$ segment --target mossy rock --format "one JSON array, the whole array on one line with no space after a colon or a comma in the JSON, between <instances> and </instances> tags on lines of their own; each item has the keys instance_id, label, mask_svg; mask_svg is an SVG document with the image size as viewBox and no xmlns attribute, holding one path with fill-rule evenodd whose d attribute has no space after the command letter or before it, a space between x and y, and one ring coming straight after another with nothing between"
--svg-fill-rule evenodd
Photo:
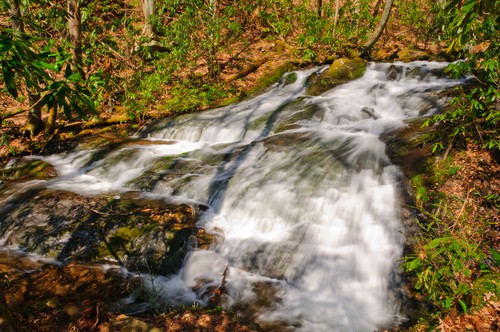
<instances>
[{"instance_id":1,"label":"mossy rock","mask_svg":"<svg viewBox=\"0 0 500 332\"><path fill-rule=\"evenodd\" d=\"M387 49L377 49L372 55L372 59L373 61L382 62L390 62L395 61L393 60L397 58L397 54L398 50L396 49L396 50L391 48Z\"/></svg>"},{"instance_id":2,"label":"mossy rock","mask_svg":"<svg viewBox=\"0 0 500 332\"><path fill-rule=\"evenodd\" d=\"M361 77L364 73L367 65L365 61L359 58L350 59L346 58L340 58L333 62L331 66L320 74L311 78L306 93L310 95L319 95L339 85Z\"/></svg>"},{"instance_id":3,"label":"mossy rock","mask_svg":"<svg viewBox=\"0 0 500 332\"><path fill-rule=\"evenodd\" d=\"M386 142L387 147L386 151L391 161L402 168L407 177L412 177L425 171L431 161L432 153L432 145L434 141L435 127L428 127L422 128L423 119L415 119L408 123L407 127L402 128L395 132L389 133L382 137L382 140Z\"/></svg>"},{"instance_id":4,"label":"mossy rock","mask_svg":"<svg viewBox=\"0 0 500 332\"><path fill-rule=\"evenodd\" d=\"M108 148L112 146L116 146L123 143L125 139L117 134L100 134L96 135L88 136L81 140L78 146L77 150L87 150L92 149L99 150Z\"/></svg>"},{"instance_id":5,"label":"mossy rock","mask_svg":"<svg viewBox=\"0 0 500 332\"><path fill-rule=\"evenodd\" d=\"M310 120L319 113L323 113L321 107L316 104L310 104L284 117L280 120L275 129L275 133L280 133L287 130L298 128L299 126L297 122Z\"/></svg>"},{"instance_id":6,"label":"mossy rock","mask_svg":"<svg viewBox=\"0 0 500 332\"><path fill-rule=\"evenodd\" d=\"M415 50L407 48L400 49L397 53L398 60L404 62L408 62L420 60L429 60L431 57L431 55L425 51Z\"/></svg>"},{"instance_id":7,"label":"mossy rock","mask_svg":"<svg viewBox=\"0 0 500 332\"><path fill-rule=\"evenodd\" d=\"M298 77L296 72L291 72L293 73L290 73L284 77L284 85L287 85L292 84L296 82Z\"/></svg>"},{"instance_id":8,"label":"mossy rock","mask_svg":"<svg viewBox=\"0 0 500 332\"><path fill-rule=\"evenodd\" d=\"M0 180L8 180L12 181L19 180L31 180L35 179L40 180L46 180L57 176L57 172L53 166L49 163L39 160L22 160L19 164L14 167L9 168L0 170Z\"/></svg>"},{"instance_id":9,"label":"mossy rock","mask_svg":"<svg viewBox=\"0 0 500 332\"><path fill-rule=\"evenodd\" d=\"M144 198L137 192L92 196L82 196L75 193L39 188L24 193L8 202L7 208L0 209L3 218L0 222L0 231L7 245L15 245L26 251L35 253L63 261L74 260L89 262L113 259L132 270L151 271L166 274L177 272L187 251L188 243L199 238L199 229L196 225L198 210L204 207L170 203L164 200ZM210 237L200 238L200 245L209 246Z\"/></svg>"},{"instance_id":10,"label":"mossy rock","mask_svg":"<svg viewBox=\"0 0 500 332\"><path fill-rule=\"evenodd\" d=\"M221 100L217 101L211 105L210 106L211 109L225 107L236 103L240 101L242 99L238 96L234 96L226 98L225 98Z\"/></svg>"},{"instance_id":11,"label":"mossy rock","mask_svg":"<svg viewBox=\"0 0 500 332\"><path fill-rule=\"evenodd\" d=\"M244 97L251 97L263 92L275 83L279 81L286 72L294 71L299 67L299 63L292 61L287 61L282 64L269 72L261 76L256 82L255 86L248 91L248 92L244 94ZM291 84L293 79L293 75L289 77L286 83ZM296 75L295 78L296 81Z\"/></svg>"}]
</instances>

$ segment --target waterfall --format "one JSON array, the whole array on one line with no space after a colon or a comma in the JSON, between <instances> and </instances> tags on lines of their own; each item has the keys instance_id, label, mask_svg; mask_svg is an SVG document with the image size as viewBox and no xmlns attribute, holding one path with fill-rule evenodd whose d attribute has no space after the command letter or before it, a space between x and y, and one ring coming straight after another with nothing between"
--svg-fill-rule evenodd
<instances>
[{"instance_id":1,"label":"waterfall","mask_svg":"<svg viewBox=\"0 0 500 332\"><path fill-rule=\"evenodd\" d=\"M445 102L437 93L460 83L438 75L447 64L432 62L370 64L363 77L316 96L307 95L306 90L310 76L325 69L321 67L293 73L295 81L284 78L265 93L255 98L222 108L158 121L138 134L127 143L104 153L83 149L64 154L40 157L56 167L60 176L42 183L47 187L89 195L106 192L143 191L144 196L200 203L209 207L198 223L218 239L209 249L200 249L192 244L178 275L157 277L165 302L173 304L207 303L212 290L225 281L224 306L246 313L264 328L303 331L371 331L391 324L400 319L398 292L398 259L402 256L403 231L399 208L398 184L403 174L387 157L381 136L404 127L409 119L437 112Z\"/></svg>"}]
</instances>

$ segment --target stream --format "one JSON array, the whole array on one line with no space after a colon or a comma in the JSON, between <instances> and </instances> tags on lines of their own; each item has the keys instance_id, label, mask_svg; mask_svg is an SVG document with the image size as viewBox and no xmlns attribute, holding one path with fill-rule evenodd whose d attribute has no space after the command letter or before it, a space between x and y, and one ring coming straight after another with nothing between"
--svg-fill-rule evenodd
<instances>
[{"instance_id":1,"label":"stream","mask_svg":"<svg viewBox=\"0 0 500 332\"><path fill-rule=\"evenodd\" d=\"M306 92L312 78L327 67L321 67L288 73L265 93L254 98L222 108L157 121L119 144L92 147L80 146L66 153L29 157L52 165L58 175L49 179L21 181L0 186L0 243L2 247L18 249L57 259L68 257L60 254L74 238L71 232L78 228L69 219L81 220L81 216L38 217L32 210L26 212L28 201L42 190L71 194L82 198L106 195L117 200L132 191L138 199L179 203L201 208L196 226L211 234L215 241L203 249L190 237L183 242L184 258L175 273L150 276L147 283L163 305L207 304L215 288L224 286L222 305L249 316L264 329L294 331L372 331L405 321L401 311L401 284L398 267L404 244L404 228L400 211L402 171L386 155L386 144L382 139L403 128L413 119L439 112L447 100L440 92L462 83L442 75L446 63L430 62L392 63L370 63L362 77L313 97ZM152 240L140 242L141 249L159 244ZM59 230L49 234L45 227Z\"/></svg>"}]
</instances>

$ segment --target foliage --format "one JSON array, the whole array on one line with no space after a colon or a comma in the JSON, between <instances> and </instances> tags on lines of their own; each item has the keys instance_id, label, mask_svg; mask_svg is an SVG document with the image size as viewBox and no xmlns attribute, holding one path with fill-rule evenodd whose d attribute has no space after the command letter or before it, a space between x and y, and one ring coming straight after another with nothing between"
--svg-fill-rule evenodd
<instances>
[{"instance_id":1,"label":"foliage","mask_svg":"<svg viewBox=\"0 0 500 332\"><path fill-rule=\"evenodd\" d=\"M500 114L500 64L498 58L500 51L500 2L491 0L467 0L463 2L458 0L447 1L447 6L441 9L442 28L444 33L444 37L449 43L448 52L456 51L465 61L456 62L449 66L449 72L456 77L462 77L467 75L474 80L472 87L468 86L464 87L464 93L452 101L454 107L444 113L440 114L429 120L426 124L443 123L449 125L451 129L446 140L461 143L469 141L475 144L479 144L486 148L500 150L499 128Z\"/></svg>"},{"instance_id":2,"label":"foliage","mask_svg":"<svg viewBox=\"0 0 500 332\"><path fill-rule=\"evenodd\" d=\"M71 58L70 54L65 52L61 49L53 50L53 41L38 51L28 38L8 29L4 29L0 37L0 61L2 72L2 79L9 94L15 98L19 98L23 94L22 87L41 95L37 103L39 107L46 106L50 108L56 106L63 111L68 119L72 119L75 113L80 117L85 118L88 110L94 110L94 106L91 101L91 94L80 74L73 72L68 62Z\"/></svg>"},{"instance_id":3,"label":"foliage","mask_svg":"<svg viewBox=\"0 0 500 332\"><path fill-rule=\"evenodd\" d=\"M462 179L470 170L465 170L454 162L452 157L446 160L429 166L425 172L412 178L412 185L416 193L416 203L418 210L427 218L420 223L421 231L413 240L412 253L405 256L402 268L413 277L416 291L422 294L434 307L434 315L430 318L441 318L446 314L457 311L467 313L483 307L487 300L500 300L499 267L499 254L483 239L491 226L485 211L481 214L469 212L465 207L467 203L477 205L495 203L497 198L494 193L479 197L479 188L474 194L476 202L468 201L470 190L465 199L456 194L446 194L446 191L440 189ZM450 178L455 178L450 183Z\"/></svg>"},{"instance_id":4,"label":"foliage","mask_svg":"<svg viewBox=\"0 0 500 332\"><path fill-rule=\"evenodd\" d=\"M500 276L489 268L484 262L487 256L480 248L479 244L471 242L469 238L457 235L452 232L446 232L428 242L426 238L420 240L424 243L416 255L406 257L403 267L406 271L415 273L417 278L415 288L423 292L439 311L444 312L459 308L464 312L468 312L472 307L483 305L483 294L490 292L500 295L500 286L496 281Z\"/></svg>"},{"instance_id":5,"label":"foliage","mask_svg":"<svg viewBox=\"0 0 500 332\"><path fill-rule=\"evenodd\" d=\"M400 0L396 5L398 8L398 12L401 23L412 27L417 38L422 39L426 42L430 39L432 33L435 29L433 22L433 16L429 14L427 4L420 1L404 0Z\"/></svg>"},{"instance_id":6,"label":"foliage","mask_svg":"<svg viewBox=\"0 0 500 332\"><path fill-rule=\"evenodd\" d=\"M228 68L239 62L251 43L264 38L270 41L277 41L277 49L285 49L292 50L296 56L306 61L316 61L319 52L332 51L345 52L349 43L354 43L365 36L375 22L370 6L371 2L367 0L360 1L358 10L355 3L350 1L342 6L337 27L333 26L334 7L332 3L323 3L322 17L318 17L308 1L276 0L266 1L258 0L238 2L203 1L199 0L187 2L162 0L155 3L157 11L153 18L154 31L157 35L157 41L165 49L159 52L153 48L144 39L136 52L142 59L140 65L152 69L134 73L132 80L127 84L127 94L124 102L132 111L130 115L136 118L142 112L152 108L166 109L170 113L182 112L205 107L218 99L231 95L231 87L221 83L221 74ZM132 25L126 25L131 35L139 33ZM164 95L168 85L168 100L159 100L160 95ZM222 58L221 53L230 56ZM261 56L268 56L267 52Z\"/></svg>"}]
</instances>

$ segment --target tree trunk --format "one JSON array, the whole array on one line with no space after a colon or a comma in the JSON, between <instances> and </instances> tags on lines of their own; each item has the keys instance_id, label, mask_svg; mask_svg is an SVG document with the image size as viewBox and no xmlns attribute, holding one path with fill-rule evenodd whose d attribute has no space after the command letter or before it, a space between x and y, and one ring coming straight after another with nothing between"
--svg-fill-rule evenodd
<instances>
[{"instance_id":1,"label":"tree trunk","mask_svg":"<svg viewBox=\"0 0 500 332\"><path fill-rule=\"evenodd\" d=\"M152 16L154 15L154 0L143 0L143 11L145 19L145 23L142 32L144 36L149 37L151 38L155 36L151 20L152 20Z\"/></svg>"},{"instance_id":2,"label":"tree trunk","mask_svg":"<svg viewBox=\"0 0 500 332\"><path fill-rule=\"evenodd\" d=\"M38 93L28 92L29 103L31 108L29 112L27 121L23 129L24 133L28 132L30 137L32 139L41 132L44 128L44 123L42 119L42 112L40 104L39 105L40 96Z\"/></svg>"},{"instance_id":3,"label":"tree trunk","mask_svg":"<svg viewBox=\"0 0 500 332\"><path fill-rule=\"evenodd\" d=\"M68 22L69 30L70 42L72 46L71 52L72 56L72 68L73 72L79 73L84 80L85 76L85 73L83 69L82 52L81 27L81 22L80 5L79 0L68 0L67 7L68 15L69 17Z\"/></svg>"},{"instance_id":4,"label":"tree trunk","mask_svg":"<svg viewBox=\"0 0 500 332\"><path fill-rule=\"evenodd\" d=\"M378 24L373 32L366 42L360 47L361 54L365 54L369 52L372 47L373 47L380 37L388 21L394 0L387 0L385 5L384 10Z\"/></svg>"},{"instance_id":5,"label":"tree trunk","mask_svg":"<svg viewBox=\"0 0 500 332\"><path fill-rule=\"evenodd\" d=\"M356 26L355 27L355 34L356 38L358 37L360 20L361 6L360 0L354 0L353 6L354 4L355 22Z\"/></svg>"},{"instance_id":6,"label":"tree trunk","mask_svg":"<svg viewBox=\"0 0 500 332\"><path fill-rule=\"evenodd\" d=\"M219 42L216 35L216 29L218 29L217 21L218 11L218 5L217 0L210 0L210 6L211 14L209 26L209 37L208 56L207 63L209 76L212 81L217 81L219 77L220 70L217 55L217 47Z\"/></svg>"},{"instance_id":7,"label":"tree trunk","mask_svg":"<svg viewBox=\"0 0 500 332\"><path fill-rule=\"evenodd\" d=\"M335 6L334 23L333 32L333 36L335 36L336 32L336 30L338 23L339 16L340 0L336 0Z\"/></svg>"},{"instance_id":8,"label":"tree trunk","mask_svg":"<svg viewBox=\"0 0 500 332\"><path fill-rule=\"evenodd\" d=\"M9 13L12 29L17 32L24 33L24 25L22 19L20 10L19 1L17 0L7 0L8 10L9 8Z\"/></svg>"},{"instance_id":9,"label":"tree trunk","mask_svg":"<svg viewBox=\"0 0 500 332\"><path fill-rule=\"evenodd\" d=\"M31 108L28 114L28 118L26 124L22 130L29 132L29 136L33 138L40 132L42 131L44 125L42 120L41 111L41 107L37 105L38 100L39 102L40 97L38 93L34 91L28 90L28 97L29 103ZM8 0L9 12L11 24L12 29L17 32L18 37L24 39L24 25L23 23L18 0Z\"/></svg>"},{"instance_id":10,"label":"tree trunk","mask_svg":"<svg viewBox=\"0 0 500 332\"><path fill-rule=\"evenodd\" d=\"M50 134L54 133L56 126L57 116L57 112L58 108L56 103L55 102L53 106L49 108L49 112L46 125L45 128L45 133Z\"/></svg>"},{"instance_id":11,"label":"tree trunk","mask_svg":"<svg viewBox=\"0 0 500 332\"><path fill-rule=\"evenodd\" d=\"M321 16L322 10L322 0L315 0L315 6L316 12L318 17L321 18L322 14Z\"/></svg>"}]
</instances>

